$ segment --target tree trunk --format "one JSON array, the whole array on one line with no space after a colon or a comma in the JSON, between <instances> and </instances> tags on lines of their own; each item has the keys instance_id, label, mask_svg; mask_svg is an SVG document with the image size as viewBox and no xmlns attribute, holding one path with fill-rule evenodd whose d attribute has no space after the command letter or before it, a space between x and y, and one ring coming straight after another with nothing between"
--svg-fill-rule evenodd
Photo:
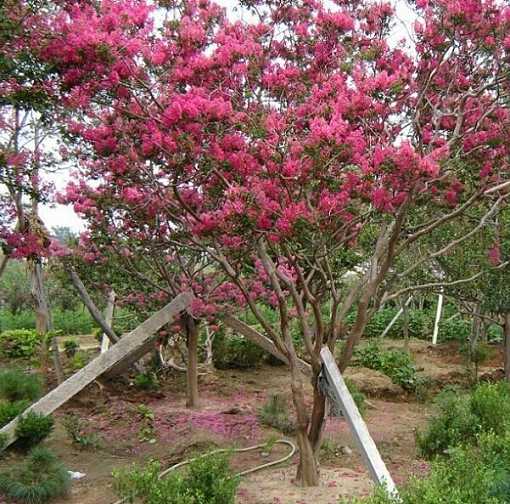
<instances>
[{"instance_id":1,"label":"tree trunk","mask_svg":"<svg viewBox=\"0 0 510 504\"><path fill-rule=\"evenodd\" d=\"M317 379L313 379L315 384L313 394L313 406L309 431L309 438L317 458L318 458L321 446L323 430L325 425L326 409L326 397L322 395L318 387Z\"/></svg>"},{"instance_id":2,"label":"tree trunk","mask_svg":"<svg viewBox=\"0 0 510 504\"><path fill-rule=\"evenodd\" d=\"M510 313L504 313L504 323L503 327L504 331L504 365L505 379L510 382Z\"/></svg>"},{"instance_id":3,"label":"tree trunk","mask_svg":"<svg viewBox=\"0 0 510 504\"><path fill-rule=\"evenodd\" d=\"M296 434L300 458L296 478L296 483L301 486L305 487L318 486L319 482L319 467L317 454L309 437L309 432L310 420L306 410L305 398L301 374L297 367L291 363L291 373L292 381L291 385L293 401L297 417ZM318 433L317 427L315 430Z\"/></svg>"},{"instance_id":4,"label":"tree trunk","mask_svg":"<svg viewBox=\"0 0 510 504\"><path fill-rule=\"evenodd\" d=\"M187 341L187 407L192 408L199 408L198 376L198 346L199 332L197 323L190 315L185 315L185 326Z\"/></svg>"},{"instance_id":5,"label":"tree trunk","mask_svg":"<svg viewBox=\"0 0 510 504\"><path fill-rule=\"evenodd\" d=\"M36 313L36 331L41 335L45 336L48 332L52 330L52 322L46 294L43 283L42 266L39 261L34 261L32 275L32 292L36 305L35 309ZM48 342L44 336L43 364L45 366L44 360L46 359L44 352L47 352L47 345L49 345L52 359L58 383L62 383L65 379L60 357L56 337L53 336Z\"/></svg>"},{"instance_id":6,"label":"tree trunk","mask_svg":"<svg viewBox=\"0 0 510 504\"><path fill-rule=\"evenodd\" d=\"M205 324L206 337L205 346L205 365L212 368L213 366L213 343L215 335L215 332L211 332L210 328L209 328L208 324Z\"/></svg>"}]
</instances>

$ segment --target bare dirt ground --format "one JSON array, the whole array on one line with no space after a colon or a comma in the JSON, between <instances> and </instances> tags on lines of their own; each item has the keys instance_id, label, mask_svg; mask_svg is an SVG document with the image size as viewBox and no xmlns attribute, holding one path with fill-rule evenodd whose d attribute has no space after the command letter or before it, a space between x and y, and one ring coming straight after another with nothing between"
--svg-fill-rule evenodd
<instances>
[{"instance_id":1,"label":"bare dirt ground","mask_svg":"<svg viewBox=\"0 0 510 504\"><path fill-rule=\"evenodd\" d=\"M237 370L217 371L200 377L201 409L191 410L185 409L185 384L183 375L173 374L162 380L162 388L156 392L140 392L127 381L107 384L93 384L56 413L57 428L46 444L60 456L70 470L85 473L86 477L73 483L70 495L56 504L110 504L116 500L112 487L112 470L152 458L159 459L165 468L197 453L203 453L217 447L245 447L284 437L276 431L262 426L257 419L257 411L272 393L287 394L290 403L288 375L284 367L264 366L254 370L243 371ZM237 504L338 504L340 496L368 495L372 486L345 421L340 418L329 418L325 433L325 441L321 456L321 484L318 488L303 489L292 484L297 462L297 455L288 463L244 477L238 491ZM347 372L361 385L370 400L365 420L397 485L413 474L424 474L428 465L416 457L415 430L424 425L432 409L431 403L422 404L395 388L389 391L386 376L354 367ZM449 344L432 348L424 341L411 341L410 348L421 372L444 384L462 382L467 376L465 366L455 356L458 350ZM63 414L77 413L102 440L101 447L95 451L81 450L72 445L62 425ZM287 448L277 445L271 450L264 449L233 456L233 468L240 471L280 458L287 452ZM141 404L147 406L154 415L153 425L156 442L152 443L142 439L141 432L145 422L137 406ZM499 364L499 353L481 372L493 371ZM5 467L20 457L10 453L0 464ZM401 346L402 342L388 341L386 345Z\"/></svg>"}]
</instances>

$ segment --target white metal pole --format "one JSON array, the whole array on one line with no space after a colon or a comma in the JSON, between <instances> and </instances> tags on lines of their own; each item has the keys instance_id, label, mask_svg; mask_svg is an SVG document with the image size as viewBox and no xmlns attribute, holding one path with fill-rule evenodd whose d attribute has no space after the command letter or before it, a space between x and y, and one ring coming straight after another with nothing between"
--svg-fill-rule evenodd
<instances>
[{"instance_id":1,"label":"white metal pole","mask_svg":"<svg viewBox=\"0 0 510 504\"><path fill-rule=\"evenodd\" d=\"M410 303L412 299L411 295L406 301L404 306L400 309L384 330L380 337L383 339L390 330L398 319L402 314L405 306L406 308Z\"/></svg>"},{"instance_id":2,"label":"white metal pole","mask_svg":"<svg viewBox=\"0 0 510 504\"><path fill-rule=\"evenodd\" d=\"M438 301L434 327L432 342L433 345L436 345L439 331L439 323L441 318L443 302L443 294L441 293L438 297Z\"/></svg>"}]
</instances>

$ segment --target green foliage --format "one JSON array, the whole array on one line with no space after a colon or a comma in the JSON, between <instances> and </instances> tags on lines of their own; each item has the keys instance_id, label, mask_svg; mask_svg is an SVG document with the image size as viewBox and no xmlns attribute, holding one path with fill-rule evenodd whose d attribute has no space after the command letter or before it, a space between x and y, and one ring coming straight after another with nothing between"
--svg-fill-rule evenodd
<instances>
[{"instance_id":1,"label":"green foliage","mask_svg":"<svg viewBox=\"0 0 510 504\"><path fill-rule=\"evenodd\" d=\"M0 333L0 352L7 357L12 358L28 358L33 357L37 349L41 342L41 337L37 334L35 330L27 329L18 329L14 330L10 330Z\"/></svg>"},{"instance_id":2,"label":"green foliage","mask_svg":"<svg viewBox=\"0 0 510 504\"><path fill-rule=\"evenodd\" d=\"M218 369L245 368L251 368L255 367L261 363L265 355L265 353L259 346L244 338L239 336L227 336L222 332L218 332L215 336L213 343L213 360L214 366Z\"/></svg>"},{"instance_id":3,"label":"green foliage","mask_svg":"<svg viewBox=\"0 0 510 504\"><path fill-rule=\"evenodd\" d=\"M1 433L0 434L0 456L7 446L8 438L7 434Z\"/></svg>"},{"instance_id":4,"label":"green foliage","mask_svg":"<svg viewBox=\"0 0 510 504\"><path fill-rule=\"evenodd\" d=\"M345 382L348 389L361 415L364 416L366 409L366 399L365 395L361 392L352 380L345 378Z\"/></svg>"},{"instance_id":5,"label":"green foliage","mask_svg":"<svg viewBox=\"0 0 510 504\"><path fill-rule=\"evenodd\" d=\"M17 438L16 445L23 449L29 449L40 443L42 441L53 431L54 425L54 421L51 415L47 416L31 411L21 417L16 427L15 434Z\"/></svg>"},{"instance_id":6,"label":"green foliage","mask_svg":"<svg viewBox=\"0 0 510 504\"><path fill-rule=\"evenodd\" d=\"M72 358L70 362L71 367L73 371L77 371L82 368L86 366L89 361L89 357L86 351L78 351Z\"/></svg>"},{"instance_id":7,"label":"green foliage","mask_svg":"<svg viewBox=\"0 0 510 504\"><path fill-rule=\"evenodd\" d=\"M239 478L232 475L227 457L218 455L211 455L200 458L191 462L184 474L171 473L163 479L158 478L161 468L158 462L152 461L144 468L133 467L127 470L114 471L114 488L117 494L128 502L141 502L145 504L234 504L236 491L239 484Z\"/></svg>"},{"instance_id":8,"label":"green foliage","mask_svg":"<svg viewBox=\"0 0 510 504\"><path fill-rule=\"evenodd\" d=\"M11 468L4 472L0 473L0 492L10 499L29 504L43 504L66 493L70 485L70 477L67 470L54 454L43 448L34 448L31 452L25 464Z\"/></svg>"},{"instance_id":9,"label":"green foliage","mask_svg":"<svg viewBox=\"0 0 510 504\"><path fill-rule=\"evenodd\" d=\"M135 386L140 389L145 390L156 390L159 388L160 384L156 374L152 372L148 373L140 373L135 376L134 381Z\"/></svg>"},{"instance_id":10,"label":"green foliage","mask_svg":"<svg viewBox=\"0 0 510 504\"><path fill-rule=\"evenodd\" d=\"M79 348L79 343L74 339L68 339L64 341L64 350L67 357L71 358L75 355Z\"/></svg>"},{"instance_id":11,"label":"green foliage","mask_svg":"<svg viewBox=\"0 0 510 504\"><path fill-rule=\"evenodd\" d=\"M64 334L71 335L92 334L96 327L95 323L88 312L80 308L75 310L52 310L52 317L55 330L60 331ZM36 324L34 311L30 310L18 312L14 315L9 311L3 309L0 313L0 331L6 331L28 329L35 330Z\"/></svg>"},{"instance_id":12,"label":"green foliage","mask_svg":"<svg viewBox=\"0 0 510 504\"><path fill-rule=\"evenodd\" d=\"M479 446L475 447L459 447L452 449L449 458L438 458L432 464L429 476L422 479L412 478L405 488L400 489L400 499L389 497L381 487L368 499L343 500L342 503L361 504L508 504L510 497L510 439L508 435L502 437L491 434L481 436Z\"/></svg>"},{"instance_id":13,"label":"green foliage","mask_svg":"<svg viewBox=\"0 0 510 504\"><path fill-rule=\"evenodd\" d=\"M9 370L0 371L0 398L13 402L27 400L32 402L41 397L42 393L42 382L38 375L31 374L27 374L20 370L14 369Z\"/></svg>"},{"instance_id":14,"label":"green foliage","mask_svg":"<svg viewBox=\"0 0 510 504\"><path fill-rule=\"evenodd\" d=\"M12 403L8 402L0 403L0 428L6 425L24 411L30 404L28 401L20 401Z\"/></svg>"},{"instance_id":15,"label":"green foliage","mask_svg":"<svg viewBox=\"0 0 510 504\"><path fill-rule=\"evenodd\" d=\"M471 320L465 320L458 317L453 319L442 319L439 324L439 334L441 341L450 341L454 340L459 341L466 341L469 337L471 330Z\"/></svg>"},{"instance_id":16,"label":"green foliage","mask_svg":"<svg viewBox=\"0 0 510 504\"><path fill-rule=\"evenodd\" d=\"M78 446L82 449L96 449L100 447L100 440L96 433L86 433L86 422L76 415L72 413L65 415L63 421L63 425L72 443Z\"/></svg>"},{"instance_id":17,"label":"green foliage","mask_svg":"<svg viewBox=\"0 0 510 504\"><path fill-rule=\"evenodd\" d=\"M409 353L402 350L395 350L397 349L387 350L383 349L377 341L371 341L368 345L357 350L355 354L357 363L362 366L379 371L387 375L394 383L398 384L408 391L415 391L418 381L418 377L415 366Z\"/></svg>"},{"instance_id":18,"label":"green foliage","mask_svg":"<svg viewBox=\"0 0 510 504\"><path fill-rule=\"evenodd\" d=\"M435 455L447 453L451 448L467 443L476 444L478 435L489 432L493 432L499 435L503 435L510 431L510 386L505 381L497 384L479 384L471 394L461 394L457 389L450 389L441 393L437 398L438 413L431 418L425 432L417 432L417 446L422 456L430 458Z\"/></svg>"},{"instance_id":19,"label":"green foliage","mask_svg":"<svg viewBox=\"0 0 510 504\"><path fill-rule=\"evenodd\" d=\"M295 430L295 425L292 419L291 420L286 398L280 394L272 394L260 410L258 414L258 418L262 424L275 428L285 434L292 434Z\"/></svg>"}]
</instances>

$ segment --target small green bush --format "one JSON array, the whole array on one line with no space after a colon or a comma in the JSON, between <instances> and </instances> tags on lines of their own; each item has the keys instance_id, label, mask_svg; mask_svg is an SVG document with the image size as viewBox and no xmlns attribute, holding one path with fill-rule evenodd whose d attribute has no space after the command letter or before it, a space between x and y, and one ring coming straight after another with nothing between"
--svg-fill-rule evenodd
<instances>
[{"instance_id":1,"label":"small green bush","mask_svg":"<svg viewBox=\"0 0 510 504\"><path fill-rule=\"evenodd\" d=\"M87 365L89 361L89 357L87 353L84 351L78 351L72 358L70 362L70 365L73 371L77 371L81 369Z\"/></svg>"},{"instance_id":2,"label":"small green bush","mask_svg":"<svg viewBox=\"0 0 510 504\"><path fill-rule=\"evenodd\" d=\"M353 504L507 504L510 500L510 438L489 434L481 437L479 447L459 447L452 450L448 459L438 458L432 463L429 476L421 479L412 478L406 486L399 491L400 498L391 497L381 488L377 489L373 496L365 499L341 500L342 504L349 502Z\"/></svg>"},{"instance_id":3,"label":"small green bush","mask_svg":"<svg viewBox=\"0 0 510 504\"><path fill-rule=\"evenodd\" d=\"M291 418L285 397L280 394L274 394L269 397L267 402L263 405L258 414L258 418L262 424L275 428L285 434L292 434L295 430L295 424Z\"/></svg>"},{"instance_id":4,"label":"small green bush","mask_svg":"<svg viewBox=\"0 0 510 504\"><path fill-rule=\"evenodd\" d=\"M356 351L356 362L362 366L379 371L387 375L394 383L398 384L408 391L415 391L417 385L418 377L415 366L409 353L402 350L384 350L377 341L372 341L366 346Z\"/></svg>"},{"instance_id":5,"label":"small green bush","mask_svg":"<svg viewBox=\"0 0 510 504\"><path fill-rule=\"evenodd\" d=\"M24 400L25 401L19 401L12 403L7 402L5 403L0 403L0 428L6 425L24 411L30 404L28 401Z\"/></svg>"},{"instance_id":6,"label":"small green bush","mask_svg":"<svg viewBox=\"0 0 510 504\"><path fill-rule=\"evenodd\" d=\"M227 336L220 332L215 335L213 343L213 360L214 366L218 369L245 368L253 368L261 364L264 358L265 353L259 346L244 338L239 336Z\"/></svg>"},{"instance_id":7,"label":"small green bush","mask_svg":"<svg viewBox=\"0 0 510 504\"><path fill-rule=\"evenodd\" d=\"M63 425L67 433L73 444L77 445L80 449L89 450L94 450L100 448L101 442L98 435L94 433L87 433L86 431L87 423L75 414L71 413L64 416Z\"/></svg>"},{"instance_id":8,"label":"small green bush","mask_svg":"<svg viewBox=\"0 0 510 504\"><path fill-rule=\"evenodd\" d=\"M361 415L364 416L366 409L366 399L365 395L361 392L352 380L345 378L345 382L348 389Z\"/></svg>"},{"instance_id":9,"label":"small green bush","mask_svg":"<svg viewBox=\"0 0 510 504\"><path fill-rule=\"evenodd\" d=\"M239 484L239 478L232 475L227 457L218 455L210 455L193 461L183 474L171 473L162 480L158 478L161 468L158 462L152 461L144 468L133 467L127 470L114 471L114 488L118 496L130 502L141 502L145 504L234 504L236 491Z\"/></svg>"},{"instance_id":10,"label":"small green bush","mask_svg":"<svg viewBox=\"0 0 510 504\"><path fill-rule=\"evenodd\" d=\"M54 421L51 415L44 415L31 411L21 417L16 427L15 434L17 438L16 445L23 449L29 449L40 443L42 441L53 431L54 425Z\"/></svg>"},{"instance_id":11,"label":"small green bush","mask_svg":"<svg viewBox=\"0 0 510 504\"><path fill-rule=\"evenodd\" d=\"M74 357L79 348L80 347L78 342L74 339L68 339L64 341L64 351L67 357L70 358Z\"/></svg>"},{"instance_id":12,"label":"small green bush","mask_svg":"<svg viewBox=\"0 0 510 504\"><path fill-rule=\"evenodd\" d=\"M417 444L420 454L425 457L431 458L435 455L447 453L451 448L464 444L476 444L479 435L485 433L492 432L499 435L506 435L510 430L510 386L505 382L494 384L482 384L476 387L471 394L461 393L454 389L443 391L437 398L438 413L430 419L428 426L424 431L417 433Z\"/></svg>"},{"instance_id":13,"label":"small green bush","mask_svg":"<svg viewBox=\"0 0 510 504\"><path fill-rule=\"evenodd\" d=\"M160 384L156 374L152 372L153 373L140 373L136 375L134 379L134 383L136 387L142 390L156 390L159 388Z\"/></svg>"},{"instance_id":14,"label":"small green bush","mask_svg":"<svg viewBox=\"0 0 510 504\"><path fill-rule=\"evenodd\" d=\"M5 370L0 372L0 398L13 402L24 400L28 400L32 402L41 397L42 393L42 382L38 375L24 373L23 371L15 369Z\"/></svg>"},{"instance_id":15,"label":"small green bush","mask_svg":"<svg viewBox=\"0 0 510 504\"><path fill-rule=\"evenodd\" d=\"M7 434L1 433L0 434L0 456L7 446L8 438Z\"/></svg>"},{"instance_id":16,"label":"small green bush","mask_svg":"<svg viewBox=\"0 0 510 504\"><path fill-rule=\"evenodd\" d=\"M57 458L56 456L46 449L42 448L34 448L31 452L26 463L8 470L0 474L0 492L12 500L29 504L43 504L66 493L70 485L70 477L68 471Z\"/></svg>"},{"instance_id":17,"label":"small green bush","mask_svg":"<svg viewBox=\"0 0 510 504\"><path fill-rule=\"evenodd\" d=\"M41 342L41 338L35 330L25 329L18 329L16 330L11 330L0 333L0 352L7 357L12 358L30 358L34 356L37 348Z\"/></svg>"}]
</instances>

